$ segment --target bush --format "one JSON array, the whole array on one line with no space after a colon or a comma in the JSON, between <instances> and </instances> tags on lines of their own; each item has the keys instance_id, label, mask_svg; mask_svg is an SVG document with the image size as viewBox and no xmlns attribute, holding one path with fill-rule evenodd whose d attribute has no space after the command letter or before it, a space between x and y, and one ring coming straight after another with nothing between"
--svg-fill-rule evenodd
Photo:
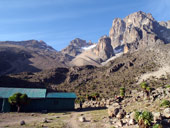
<instances>
[{"instance_id":1,"label":"bush","mask_svg":"<svg viewBox=\"0 0 170 128\"><path fill-rule=\"evenodd\" d=\"M125 89L126 88L122 87L120 89L120 95L122 98L125 97Z\"/></svg>"},{"instance_id":2,"label":"bush","mask_svg":"<svg viewBox=\"0 0 170 128\"><path fill-rule=\"evenodd\" d=\"M30 100L26 94L18 93L16 93L14 94L8 98L8 102L11 104L16 106L17 108L17 112L20 112L21 107L24 105L28 104L30 101Z\"/></svg>"},{"instance_id":3,"label":"bush","mask_svg":"<svg viewBox=\"0 0 170 128\"><path fill-rule=\"evenodd\" d=\"M138 122L139 128L149 128L150 125L151 127L151 122L153 121L153 117L152 113L147 111L139 112L137 111L135 114L135 120Z\"/></svg>"},{"instance_id":4,"label":"bush","mask_svg":"<svg viewBox=\"0 0 170 128\"><path fill-rule=\"evenodd\" d=\"M170 88L170 85L167 85L164 87L169 88Z\"/></svg>"},{"instance_id":5,"label":"bush","mask_svg":"<svg viewBox=\"0 0 170 128\"><path fill-rule=\"evenodd\" d=\"M142 89L143 89L149 99L150 91L151 93L151 88L149 86L147 82L142 82L140 85Z\"/></svg>"},{"instance_id":6,"label":"bush","mask_svg":"<svg viewBox=\"0 0 170 128\"><path fill-rule=\"evenodd\" d=\"M148 86L147 88L146 86L146 91L150 92L151 90L152 89Z\"/></svg>"},{"instance_id":7,"label":"bush","mask_svg":"<svg viewBox=\"0 0 170 128\"><path fill-rule=\"evenodd\" d=\"M146 82L142 82L140 85L142 89L146 89L148 87L148 83Z\"/></svg>"},{"instance_id":8,"label":"bush","mask_svg":"<svg viewBox=\"0 0 170 128\"><path fill-rule=\"evenodd\" d=\"M81 96L80 96L76 98L75 103L79 104L85 102L85 97Z\"/></svg>"},{"instance_id":9,"label":"bush","mask_svg":"<svg viewBox=\"0 0 170 128\"><path fill-rule=\"evenodd\" d=\"M160 124L156 124L151 128L162 128L164 127Z\"/></svg>"},{"instance_id":10,"label":"bush","mask_svg":"<svg viewBox=\"0 0 170 128\"><path fill-rule=\"evenodd\" d=\"M170 101L166 100L163 100L161 104L159 105L162 107L170 107Z\"/></svg>"}]
</instances>

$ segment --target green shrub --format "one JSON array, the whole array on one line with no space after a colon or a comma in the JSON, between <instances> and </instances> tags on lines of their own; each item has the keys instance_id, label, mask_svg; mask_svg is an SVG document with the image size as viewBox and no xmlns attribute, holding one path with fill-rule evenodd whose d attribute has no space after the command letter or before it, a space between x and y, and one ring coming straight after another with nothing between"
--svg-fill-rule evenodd
<instances>
[{"instance_id":1,"label":"green shrub","mask_svg":"<svg viewBox=\"0 0 170 128\"><path fill-rule=\"evenodd\" d=\"M160 124L153 124L155 125L151 128L162 128L164 127Z\"/></svg>"},{"instance_id":2,"label":"green shrub","mask_svg":"<svg viewBox=\"0 0 170 128\"><path fill-rule=\"evenodd\" d=\"M164 87L169 88L170 88L170 85L167 85Z\"/></svg>"},{"instance_id":3,"label":"green shrub","mask_svg":"<svg viewBox=\"0 0 170 128\"><path fill-rule=\"evenodd\" d=\"M152 120L153 122L153 117L152 113L147 111L139 112L137 111L135 114L135 120L138 122L139 128L149 128L151 125Z\"/></svg>"},{"instance_id":4,"label":"green shrub","mask_svg":"<svg viewBox=\"0 0 170 128\"><path fill-rule=\"evenodd\" d=\"M11 104L16 106L17 108L17 112L20 112L21 107L29 103L30 101L30 100L26 94L18 93L16 93L14 94L8 98L8 102Z\"/></svg>"},{"instance_id":5,"label":"green shrub","mask_svg":"<svg viewBox=\"0 0 170 128\"><path fill-rule=\"evenodd\" d=\"M159 105L162 107L170 107L170 101L166 100L163 100L161 104Z\"/></svg>"},{"instance_id":6,"label":"green shrub","mask_svg":"<svg viewBox=\"0 0 170 128\"><path fill-rule=\"evenodd\" d=\"M151 90L152 89L148 86L147 88L146 86L146 91L150 92Z\"/></svg>"},{"instance_id":7,"label":"green shrub","mask_svg":"<svg viewBox=\"0 0 170 128\"><path fill-rule=\"evenodd\" d=\"M125 89L126 88L122 87L120 89L120 95L123 99L125 96Z\"/></svg>"},{"instance_id":8,"label":"green shrub","mask_svg":"<svg viewBox=\"0 0 170 128\"><path fill-rule=\"evenodd\" d=\"M148 87L148 83L146 82L142 82L140 85L142 89L146 89Z\"/></svg>"},{"instance_id":9,"label":"green shrub","mask_svg":"<svg viewBox=\"0 0 170 128\"><path fill-rule=\"evenodd\" d=\"M76 98L75 103L79 104L85 102L85 97L81 96L80 96Z\"/></svg>"}]
</instances>

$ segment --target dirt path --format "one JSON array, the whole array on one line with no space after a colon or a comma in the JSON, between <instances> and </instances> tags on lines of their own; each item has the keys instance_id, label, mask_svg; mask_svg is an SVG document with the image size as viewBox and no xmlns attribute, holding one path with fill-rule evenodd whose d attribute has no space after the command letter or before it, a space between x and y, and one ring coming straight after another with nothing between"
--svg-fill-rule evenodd
<instances>
[{"instance_id":1,"label":"dirt path","mask_svg":"<svg viewBox=\"0 0 170 128\"><path fill-rule=\"evenodd\" d=\"M79 123L77 117L78 119L78 114L80 113L73 112L71 115L71 117L68 123L68 128L80 128L79 124L78 126Z\"/></svg>"}]
</instances>

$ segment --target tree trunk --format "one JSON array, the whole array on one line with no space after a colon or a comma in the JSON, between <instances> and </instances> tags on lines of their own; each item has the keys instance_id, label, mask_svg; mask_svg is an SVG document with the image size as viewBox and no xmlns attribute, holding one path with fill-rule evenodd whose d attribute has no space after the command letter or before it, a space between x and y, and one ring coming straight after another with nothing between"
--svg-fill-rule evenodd
<instances>
[{"instance_id":1,"label":"tree trunk","mask_svg":"<svg viewBox=\"0 0 170 128\"><path fill-rule=\"evenodd\" d=\"M20 112L21 106L17 106L17 112Z\"/></svg>"}]
</instances>

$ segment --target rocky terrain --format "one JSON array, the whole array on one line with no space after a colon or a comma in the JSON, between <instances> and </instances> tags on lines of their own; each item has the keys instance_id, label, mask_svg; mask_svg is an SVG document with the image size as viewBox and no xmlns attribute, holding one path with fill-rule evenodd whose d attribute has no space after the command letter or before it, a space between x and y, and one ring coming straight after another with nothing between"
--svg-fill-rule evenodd
<instances>
[{"instance_id":1,"label":"rocky terrain","mask_svg":"<svg viewBox=\"0 0 170 128\"><path fill-rule=\"evenodd\" d=\"M151 92L149 98L146 95L144 91L131 90L131 93L125 96L125 98L121 101L114 97L110 98L105 98L94 100L87 100L83 103L83 107L80 111L79 104L75 104L75 110L67 112L47 113L0 113L0 127L4 128L6 127L13 128L24 127L22 128L42 127L46 127L51 128L55 127L60 128L84 128L88 127L93 128L97 128L95 127L102 128L104 127L109 128L137 128L139 127L135 116L137 111L147 111L151 112L153 116L152 125L157 124L161 124L163 128L169 128L170 124L170 108L161 105L164 100L170 100L170 90L169 86L163 86L158 88L154 88Z\"/></svg>"}]
</instances>

